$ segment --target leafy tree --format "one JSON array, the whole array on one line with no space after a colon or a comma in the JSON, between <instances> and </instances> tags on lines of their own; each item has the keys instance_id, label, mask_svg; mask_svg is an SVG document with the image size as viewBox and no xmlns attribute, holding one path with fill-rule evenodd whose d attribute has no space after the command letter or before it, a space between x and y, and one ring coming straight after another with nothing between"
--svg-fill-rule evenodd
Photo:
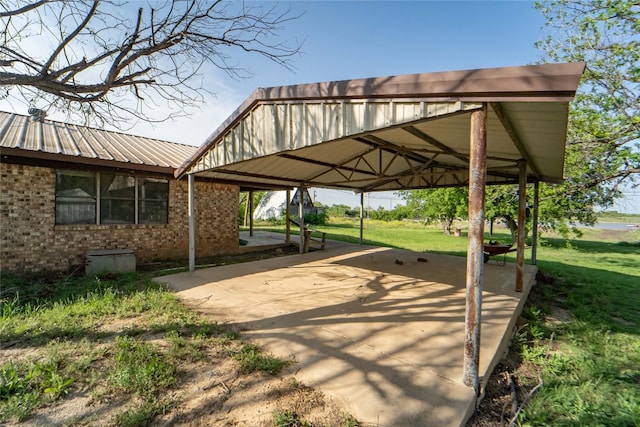
<instances>
[{"instance_id":1,"label":"leafy tree","mask_svg":"<svg viewBox=\"0 0 640 427\"><path fill-rule=\"evenodd\" d=\"M350 206L343 204L335 204L330 207L326 208L325 211L328 217L355 217L359 216L359 208L353 208L353 210Z\"/></svg>"},{"instance_id":2,"label":"leafy tree","mask_svg":"<svg viewBox=\"0 0 640 427\"><path fill-rule=\"evenodd\" d=\"M427 189L421 190L401 191L397 194L407 202L407 207L427 221L437 221L442 225L444 233L448 235L451 234L451 227L455 218L466 218L468 215L468 190L464 187L455 187L451 188Z\"/></svg>"},{"instance_id":3,"label":"leafy tree","mask_svg":"<svg viewBox=\"0 0 640 427\"><path fill-rule=\"evenodd\" d=\"M501 186L493 186L487 187L485 205L485 218L493 223L498 220L503 220L511 233L512 241L515 243L517 239L517 232L518 226L517 222L518 216L518 186L503 185ZM529 205L533 204L533 197L528 190L527 195ZM530 227L525 227L525 230Z\"/></svg>"},{"instance_id":4,"label":"leafy tree","mask_svg":"<svg viewBox=\"0 0 640 427\"><path fill-rule=\"evenodd\" d=\"M561 185L540 185L540 224L543 228L556 230L567 236L571 230L578 234L577 223L592 224L597 221L595 209L610 207L622 194L620 190L625 186L637 187L640 168L640 18L640 3L636 0L556 0L549 2L539 2L536 6L546 18L547 37L536 44L543 51L543 62L562 62L585 61L587 66L580 88L570 108L565 165L566 182ZM487 194L487 217L502 217L514 234L517 227L517 187L490 187Z\"/></svg>"},{"instance_id":5,"label":"leafy tree","mask_svg":"<svg viewBox=\"0 0 640 427\"><path fill-rule=\"evenodd\" d=\"M290 60L298 51L299 45L291 46L278 39L278 33L284 24L296 17L285 11L258 4L208 0L170 0L149 2L147 8L134 6L140 4L105 0L78 0L72 1L50 0L1 0L0 5L0 26L3 32L0 47L0 97L25 101L33 107L31 112L42 115L49 109L64 111L70 119L81 118L86 123L109 124L121 128L132 118L155 121L167 119L153 117L150 112L163 99L173 109L172 116L189 114L184 108L202 104L205 91L201 71L211 65L234 77L246 77L250 75L234 58L236 54L246 52L260 55L286 67L290 67Z\"/></svg>"},{"instance_id":6,"label":"leafy tree","mask_svg":"<svg viewBox=\"0 0 640 427\"><path fill-rule=\"evenodd\" d=\"M238 211L239 223L246 227L249 225L249 219L253 214L253 213L262 199L265 197L266 193L265 191L253 191L252 203L253 210L249 213L247 209L247 204L249 197L249 192L243 192L239 194L239 207Z\"/></svg>"},{"instance_id":7,"label":"leafy tree","mask_svg":"<svg viewBox=\"0 0 640 427\"><path fill-rule=\"evenodd\" d=\"M328 217L326 213L327 212L322 211L321 213L310 213L304 216L304 221L306 225L325 225L327 221Z\"/></svg>"}]
</instances>

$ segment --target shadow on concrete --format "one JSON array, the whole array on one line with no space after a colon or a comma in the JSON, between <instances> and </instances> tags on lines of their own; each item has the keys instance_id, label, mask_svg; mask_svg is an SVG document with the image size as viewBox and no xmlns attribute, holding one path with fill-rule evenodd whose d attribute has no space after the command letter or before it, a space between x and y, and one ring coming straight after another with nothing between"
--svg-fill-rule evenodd
<instances>
[{"instance_id":1,"label":"shadow on concrete","mask_svg":"<svg viewBox=\"0 0 640 427\"><path fill-rule=\"evenodd\" d=\"M315 253L163 277L156 280L170 285L190 305L218 319L242 328L245 336L256 341L274 355L295 359L290 371L308 385L316 387L345 405L346 409L362 422L382 426L413 425L461 425L472 412L475 404L474 392L462 384L465 299L465 258L392 249L351 246ZM535 267L526 268L526 293L514 293L515 266L485 265L480 371L487 379L508 343L512 327L534 279Z\"/></svg>"}]
</instances>

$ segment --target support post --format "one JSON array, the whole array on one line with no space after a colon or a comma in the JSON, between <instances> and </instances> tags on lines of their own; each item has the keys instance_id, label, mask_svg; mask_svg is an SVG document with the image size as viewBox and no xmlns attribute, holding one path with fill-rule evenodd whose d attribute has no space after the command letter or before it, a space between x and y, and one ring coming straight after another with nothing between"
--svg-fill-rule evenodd
<instances>
[{"instance_id":1,"label":"support post","mask_svg":"<svg viewBox=\"0 0 640 427\"><path fill-rule=\"evenodd\" d=\"M188 213L189 231L188 235L189 243L189 271L195 271L195 218L194 195L194 175L189 173L188 178Z\"/></svg>"},{"instance_id":2,"label":"support post","mask_svg":"<svg viewBox=\"0 0 640 427\"><path fill-rule=\"evenodd\" d=\"M517 241L516 274L516 284L515 288L516 292L522 292L523 288L523 280L524 250L526 234L526 202L527 166L526 161L523 159L518 162L519 170L518 207L518 218Z\"/></svg>"},{"instance_id":3,"label":"support post","mask_svg":"<svg viewBox=\"0 0 640 427\"><path fill-rule=\"evenodd\" d=\"M298 212L299 218L299 232L300 254L304 253L304 208L303 204L304 200L304 184L301 182L298 190L299 200Z\"/></svg>"},{"instance_id":4,"label":"support post","mask_svg":"<svg viewBox=\"0 0 640 427\"><path fill-rule=\"evenodd\" d=\"M480 394L479 375L478 371L479 361L481 319L484 255L483 250L484 246L484 217L486 174L486 125L487 107L485 103L482 109L471 112L470 134L469 193L468 213L469 217L466 286L465 335L463 381L465 385L472 386L477 396Z\"/></svg>"},{"instance_id":5,"label":"support post","mask_svg":"<svg viewBox=\"0 0 640 427\"><path fill-rule=\"evenodd\" d=\"M248 202L249 220L249 224L250 232L248 236L253 237L254 233L253 232L253 224L254 226L253 219L253 191L249 191L248 196Z\"/></svg>"},{"instance_id":6,"label":"support post","mask_svg":"<svg viewBox=\"0 0 640 427\"><path fill-rule=\"evenodd\" d=\"M285 209L286 221L285 220L286 228L285 241L286 243L290 243L290 226L291 228L290 219L290 209L291 193L290 189L286 189L286 205Z\"/></svg>"},{"instance_id":7,"label":"support post","mask_svg":"<svg viewBox=\"0 0 640 427\"><path fill-rule=\"evenodd\" d=\"M363 232L364 212L364 192L360 192L360 232L359 237L360 235L360 239L359 241L360 245L363 245Z\"/></svg>"},{"instance_id":8,"label":"support post","mask_svg":"<svg viewBox=\"0 0 640 427\"><path fill-rule=\"evenodd\" d=\"M538 229L538 225L539 193L539 181L535 181L534 186L533 216L532 221L532 246L531 261L532 265L537 265L537 251Z\"/></svg>"}]
</instances>

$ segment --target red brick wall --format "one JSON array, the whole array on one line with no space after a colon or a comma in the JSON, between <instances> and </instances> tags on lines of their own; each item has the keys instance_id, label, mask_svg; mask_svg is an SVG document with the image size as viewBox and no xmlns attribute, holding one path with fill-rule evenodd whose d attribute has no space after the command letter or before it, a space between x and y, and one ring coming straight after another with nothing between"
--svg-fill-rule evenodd
<instances>
[{"instance_id":1,"label":"red brick wall","mask_svg":"<svg viewBox=\"0 0 640 427\"><path fill-rule=\"evenodd\" d=\"M55 225L55 169L2 163L0 167L0 269L4 271L23 272L48 271L64 271L83 264L86 251L94 249L134 249L138 263L169 259L188 259L188 191L187 180L170 180L168 224L152 225ZM207 182L195 181L196 233L196 257L238 252L238 187Z\"/></svg>"}]
</instances>

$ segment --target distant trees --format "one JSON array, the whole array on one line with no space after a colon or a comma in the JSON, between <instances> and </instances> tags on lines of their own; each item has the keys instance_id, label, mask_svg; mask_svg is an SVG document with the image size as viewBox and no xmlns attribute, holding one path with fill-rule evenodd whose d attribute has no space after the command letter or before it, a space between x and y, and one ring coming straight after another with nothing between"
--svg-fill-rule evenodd
<instances>
[{"instance_id":1,"label":"distant trees","mask_svg":"<svg viewBox=\"0 0 640 427\"><path fill-rule=\"evenodd\" d=\"M637 0L558 0L547 3L538 3L537 7L547 19L548 36L536 45L543 51L545 61L587 61L587 68L575 101L571 104L565 167L566 182L560 186L541 186L541 218L544 225L554 228L563 227L563 219L590 224L596 221L594 207L610 207L615 200L622 196L620 190L623 185L637 186L640 169L640 5Z\"/></svg>"},{"instance_id":2,"label":"distant trees","mask_svg":"<svg viewBox=\"0 0 640 427\"><path fill-rule=\"evenodd\" d=\"M249 218L250 218L260 202L265 196L266 192L264 191L254 191L252 199L252 205L253 211L249 212L249 192L243 192L239 194L239 206L238 213L239 223L243 226L249 226Z\"/></svg>"},{"instance_id":3,"label":"distant trees","mask_svg":"<svg viewBox=\"0 0 640 427\"><path fill-rule=\"evenodd\" d=\"M536 44L543 51L543 62L563 62L586 61L587 68L575 99L570 105L565 164L566 181L561 185L540 185L539 222L543 229L556 230L567 237L571 231L578 233L577 224L592 224L596 222L596 208L610 207L621 195L622 186L638 187L640 175L640 3L636 0L554 0L549 2L540 2L536 6L547 19L548 36ZM449 234L454 219L467 217L467 188L446 188L442 189L403 191L399 192L416 215L431 221L441 222L445 233ZM486 192L485 216L489 221L502 220L510 230L514 240L517 232L518 191L516 186L488 186ZM528 207L533 205L532 191L528 191ZM530 229L530 224L525 224L525 229Z\"/></svg>"},{"instance_id":4,"label":"distant trees","mask_svg":"<svg viewBox=\"0 0 640 427\"><path fill-rule=\"evenodd\" d=\"M636 0L556 0L548 2L539 2L536 6L546 18L547 37L537 43L544 62L586 61L587 68L575 99L570 106L565 165L565 182L561 185L540 184L539 225L567 236L571 233L579 234L578 224L593 224L597 221L596 210L609 207L622 196L621 187L638 188L640 173L640 3ZM487 188L486 218L503 219L514 237L517 227L517 188L513 186L492 186ZM532 192L528 191L528 206L532 206Z\"/></svg>"},{"instance_id":5,"label":"distant trees","mask_svg":"<svg viewBox=\"0 0 640 427\"><path fill-rule=\"evenodd\" d=\"M42 114L44 110L55 109L65 112L69 117L100 125L109 124L121 128L132 119L159 121L167 117L154 117L152 111L161 103L173 108L172 115L187 114L183 109L201 104L206 90L202 76L207 67L213 67L235 77L247 77L251 74L239 64L236 56L245 53L255 54L287 67L300 46L280 40L278 33L287 22L295 18L288 10L280 11L279 6L210 0L172 0L145 2L123 2L104 0L47 1L2 0L0 4L0 27L3 33L0 48L0 97L21 100L31 106L34 113Z\"/></svg>"},{"instance_id":6,"label":"distant trees","mask_svg":"<svg viewBox=\"0 0 640 427\"><path fill-rule=\"evenodd\" d=\"M359 208L351 208L350 206L343 204L336 204L325 208L325 212L328 217L350 217L352 218L359 217Z\"/></svg>"},{"instance_id":7,"label":"distant trees","mask_svg":"<svg viewBox=\"0 0 640 427\"><path fill-rule=\"evenodd\" d=\"M621 188L625 186L637 187L640 170L640 5L637 0L555 0L550 2L539 2L536 6L546 18L547 37L536 44L543 51L543 62L586 61L587 68L574 102L570 106L569 123L565 164L566 181L561 185L540 185L540 226L568 235L572 230L578 234L577 223L592 224L597 221L595 208L611 207L615 200L622 197ZM490 187L487 194L487 213L503 218L512 231L517 225L514 214L516 188Z\"/></svg>"},{"instance_id":8,"label":"distant trees","mask_svg":"<svg viewBox=\"0 0 640 427\"><path fill-rule=\"evenodd\" d=\"M454 220L458 218L466 218L468 215L468 189L465 187L454 187L452 188L424 189L423 190L401 191L397 193L407 202L407 207L417 215L427 221L433 221L438 222L442 225L444 234L451 235L451 228Z\"/></svg>"}]
</instances>

